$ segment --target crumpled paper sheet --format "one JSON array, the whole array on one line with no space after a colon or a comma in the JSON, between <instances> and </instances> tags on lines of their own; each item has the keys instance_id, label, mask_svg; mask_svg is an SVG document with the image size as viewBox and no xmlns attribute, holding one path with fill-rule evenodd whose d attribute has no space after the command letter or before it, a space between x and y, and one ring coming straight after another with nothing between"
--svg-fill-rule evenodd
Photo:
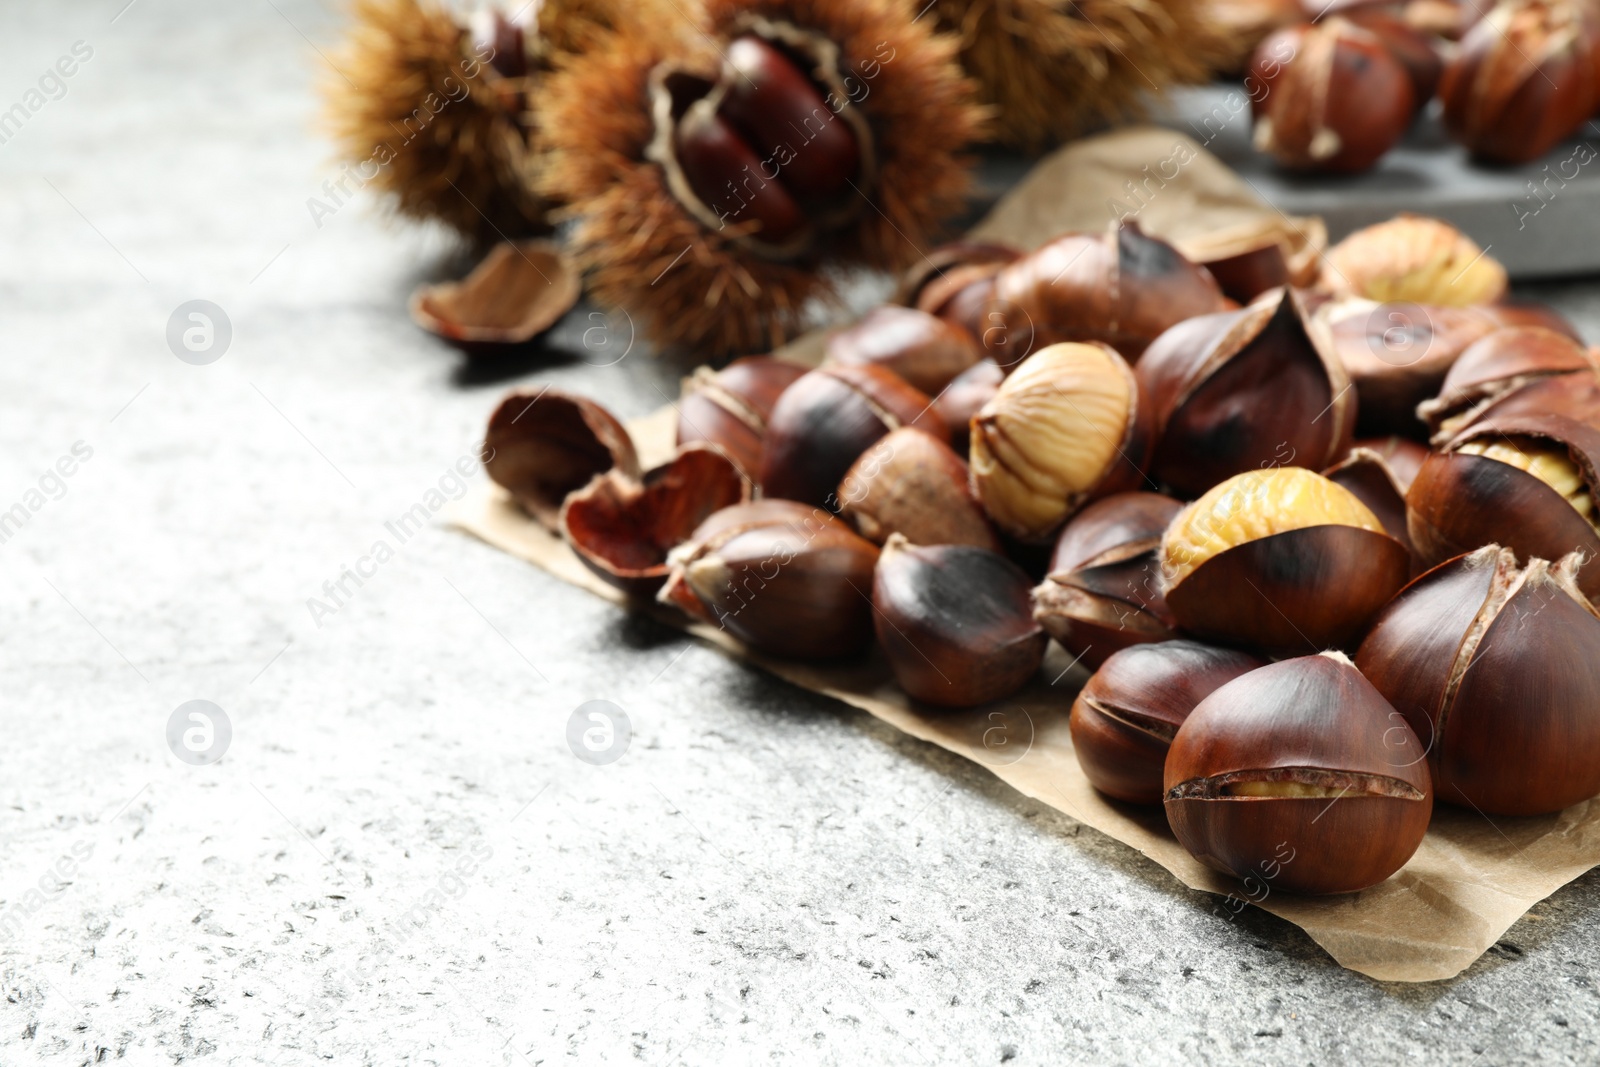
<instances>
[{"instance_id":1,"label":"crumpled paper sheet","mask_svg":"<svg viewBox=\"0 0 1600 1067\"><path fill-rule=\"evenodd\" d=\"M642 609L786 680L860 708L906 733L980 763L1014 788L1142 852L1187 886L1219 895L1213 911L1225 917L1252 903L1301 927L1341 965L1382 981L1417 982L1448 979L1465 970L1535 903L1600 863L1600 801L1587 801L1550 817L1494 818L1440 804L1422 846L1402 870L1381 885L1359 894L1313 899L1275 891L1269 879L1240 882L1199 865L1174 839L1161 811L1112 802L1093 790L1074 757L1067 722L1071 702L1088 675L1054 648L1037 683L1013 699L962 712L922 711L896 687L881 656L851 665L812 665L763 656L719 630L653 603ZM1102 228L1106 199L1126 178L1128 161L1147 159L1185 137L1170 130L1133 129L1078 143L1047 158L972 233L1032 245L1064 230ZM563 542L526 516L500 487L489 484L452 507L447 522L614 603L626 604L624 596L595 577ZM1250 212L1270 211L1227 169L1190 141L1199 157L1162 191L1145 210L1166 204L1160 217L1139 218L1148 231L1172 239L1201 232L1194 219L1203 213L1230 226ZM629 426L646 468L671 456L676 412L669 406ZM813 335L784 350L783 355L815 363L821 348ZM1084 207L1076 214L1063 196Z\"/></svg>"}]
</instances>

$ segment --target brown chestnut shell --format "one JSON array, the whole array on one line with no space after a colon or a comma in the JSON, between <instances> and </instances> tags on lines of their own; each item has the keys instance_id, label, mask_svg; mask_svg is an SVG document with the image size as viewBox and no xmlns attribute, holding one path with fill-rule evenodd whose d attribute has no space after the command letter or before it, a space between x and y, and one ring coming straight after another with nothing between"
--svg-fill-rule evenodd
<instances>
[{"instance_id":1,"label":"brown chestnut shell","mask_svg":"<svg viewBox=\"0 0 1600 1067\"><path fill-rule=\"evenodd\" d=\"M718 372L702 365L683 384L683 394L677 405L677 442L680 446L703 441L719 446L745 475L754 480L758 474L763 440L771 413L781 393L809 370L805 366L768 356L739 358Z\"/></svg>"},{"instance_id":2,"label":"brown chestnut shell","mask_svg":"<svg viewBox=\"0 0 1600 1067\"><path fill-rule=\"evenodd\" d=\"M839 485L840 517L854 526L865 538L881 545L896 533L916 545L964 544L999 552L1000 543L969 488L967 466L947 444L914 427L901 427L878 441L857 459Z\"/></svg>"},{"instance_id":3,"label":"brown chestnut shell","mask_svg":"<svg viewBox=\"0 0 1600 1067\"><path fill-rule=\"evenodd\" d=\"M1592 354L1570 336L1545 327L1527 326L1501 329L1480 338L1463 351L1443 379L1435 397L1418 405L1417 414L1427 425L1435 444L1443 444L1498 400L1539 379L1581 371L1595 372L1596 364Z\"/></svg>"},{"instance_id":4,"label":"brown chestnut shell","mask_svg":"<svg viewBox=\"0 0 1600 1067\"><path fill-rule=\"evenodd\" d=\"M1324 476L1348 490L1375 515L1387 533L1405 546L1413 561L1412 574L1421 569L1409 536L1405 493L1408 485L1380 452L1357 446L1341 461L1323 472Z\"/></svg>"},{"instance_id":5,"label":"brown chestnut shell","mask_svg":"<svg viewBox=\"0 0 1600 1067\"><path fill-rule=\"evenodd\" d=\"M827 341L825 361L837 365L877 365L887 368L930 397L936 395L983 356L974 338L965 330L931 314L912 308L887 305L874 309L855 324L836 333Z\"/></svg>"},{"instance_id":6,"label":"brown chestnut shell","mask_svg":"<svg viewBox=\"0 0 1600 1067\"><path fill-rule=\"evenodd\" d=\"M594 476L613 470L635 480L641 472L636 450L626 428L609 412L591 400L548 387L533 395L516 391L505 398L490 417L485 438L485 469L491 479L507 490L527 512L552 531L560 529L560 510L567 495L587 485Z\"/></svg>"}]
</instances>

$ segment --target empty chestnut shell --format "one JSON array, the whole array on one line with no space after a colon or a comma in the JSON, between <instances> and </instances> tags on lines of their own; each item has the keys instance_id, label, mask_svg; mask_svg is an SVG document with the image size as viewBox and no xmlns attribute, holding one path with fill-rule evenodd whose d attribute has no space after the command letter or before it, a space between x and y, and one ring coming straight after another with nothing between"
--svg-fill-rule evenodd
<instances>
[{"instance_id":1,"label":"empty chestnut shell","mask_svg":"<svg viewBox=\"0 0 1600 1067\"><path fill-rule=\"evenodd\" d=\"M1524 386L1547 377L1583 371L1593 374L1597 368L1590 352L1572 338L1544 327L1532 326L1497 330L1471 344L1459 357L1444 378L1435 398L1419 404L1417 414L1427 425L1435 444L1444 444L1494 404Z\"/></svg>"},{"instance_id":2,"label":"empty chestnut shell","mask_svg":"<svg viewBox=\"0 0 1600 1067\"><path fill-rule=\"evenodd\" d=\"M1226 683L1201 701L1179 728L1168 753L1164 773L1165 807L1170 825L1181 844L1202 863L1240 878L1258 878L1271 889L1315 895L1354 892L1379 884L1403 866L1420 845L1429 824L1434 799L1423 746L1384 696L1340 653L1330 652L1274 663Z\"/></svg>"},{"instance_id":3,"label":"empty chestnut shell","mask_svg":"<svg viewBox=\"0 0 1600 1067\"><path fill-rule=\"evenodd\" d=\"M858 458L840 484L837 497L841 505L839 515L869 540L881 544L897 533L916 545L963 544L999 551L1000 544L969 488L967 465L945 444L917 428L903 427L880 439Z\"/></svg>"},{"instance_id":4,"label":"empty chestnut shell","mask_svg":"<svg viewBox=\"0 0 1600 1067\"><path fill-rule=\"evenodd\" d=\"M958 545L917 546L894 534L882 550L873 582L872 602L876 632L900 686L916 700L945 707L972 707L1016 693L1037 672L1049 638L1033 620L1028 599L1028 578L1014 563L987 549Z\"/></svg>"},{"instance_id":5,"label":"empty chestnut shell","mask_svg":"<svg viewBox=\"0 0 1600 1067\"><path fill-rule=\"evenodd\" d=\"M703 441L719 446L745 475L754 481L759 472L762 444L770 414L781 393L808 371L806 367L780 359L762 356L737 359L719 372L700 366L686 382L678 405L677 444L682 445Z\"/></svg>"},{"instance_id":6,"label":"empty chestnut shell","mask_svg":"<svg viewBox=\"0 0 1600 1067\"><path fill-rule=\"evenodd\" d=\"M911 308L886 305L874 309L854 325L834 334L826 344L826 363L840 365L878 365L893 371L914 387L930 396L935 396L982 357L977 342L965 330L928 313Z\"/></svg>"},{"instance_id":7,"label":"empty chestnut shell","mask_svg":"<svg viewBox=\"0 0 1600 1067\"><path fill-rule=\"evenodd\" d=\"M629 433L615 417L593 401L547 387L536 394L514 392L505 398L490 417L485 438L485 469L492 480L509 491L524 509L551 530L560 530L560 509L568 494L586 486L594 476L613 469L628 478L637 479L641 468Z\"/></svg>"},{"instance_id":8,"label":"empty chestnut shell","mask_svg":"<svg viewBox=\"0 0 1600 1067\"><path fill-rule=\"evenodd\" d=\"M1155 493L1129 492L1112 495L1089 505L1067 522L1057 541L1046 580L1033 590L1034 617L1055 640L1089 667L1099 667L1116 651L1137 644L1166 641L1176 636L1176 625L1162 592L1158 551L1163 533L1183 507L1177 500Z\"/></svg>"},{"instance_id":9,"label":"empty chestnut shell","mask_svg":"<svg viewBox=\"0 0 1600 1067\"><path fill-rule=\"evenodd\" d=\"M1005 376L1003 370L991 359L984 359L959 375L934 399L934 406L951 431L951 445L958 454L966 455L970 447L970 422L973 416L994 396Z\"/></svg>"},{"instance_id":10,"label":"empty chestnut shell","mask_svg":"<svg viewBox=\"0 0 1600 1067\"><path fill-rule=\"evenodd\" d=\"M1285 653L1338 647L1357 635L1368 620L1406 583L1411 561L1405 546L1385 532L1378 518L1348 490L1315 473L1297 468L1277 468L1241 474L1217 486L1184 510L1166 531L1161 547L1166 603L1182 629L1203 639Z\"/></svg>"},{"instance_id":11,"label":"empty chestnut shell","mask_svg":"<svg viewBox=\"0 0 1600 1067\"><path fill-rule=\"evenodd\" d=\"M418 287L408 301L412 320L430 332L458 344L471 355L492 355L509 346L523 344L554 326L574 306L582 291L581 271L558 245L549 240L502 241L462 280Z\"/></svg>"},{"instance_id":12,"label":"empty chestnut shell","mask_svg":"<svg viewBox=\"0 0 1600 1067\"><path fill-rule=\"evenodd\" d=\"M761 651L796 659L827 659L860 654L870 646L872 635L871 587L879 550L822 509L787 500L764 500L723 509L706 519L687 541L669 554L669 575L657 598L725 631Z\"/></svg>"},{"instance_id":13,"label":"empty chestnut shell","mask_svg":"<svg viewBox=\"0 0 1600 1067\"><path fill-rule=\"evenodd\" d=\"M1072 706L1069 723L1074 750L1079 764L1096 789L1116 799L1139 804L1162 804L1164 763L1174 735L1195 706L1218 687L1266 664L1252 655L1184 640L1171 640L1126 648L1109 657L1083 688Z\"/></svg>"},{"instance_id":14,"label":"empty chestnut shell","mask_svg":"<svg viewBox=\"0 0 1600 1067\"><path fill-rule=\"evenodd\" d=\"M1553 565L1538 558L1521 567L1510 550L1491 545L1445 563L1412 582L1379 616L1357 654L1357 665L1423 739L1438 798L1489 814L1532 815L1556 811L1600 793L1600 616L1574 583L1579 558L1574 554Z\"/></svg>"}]
</instances>

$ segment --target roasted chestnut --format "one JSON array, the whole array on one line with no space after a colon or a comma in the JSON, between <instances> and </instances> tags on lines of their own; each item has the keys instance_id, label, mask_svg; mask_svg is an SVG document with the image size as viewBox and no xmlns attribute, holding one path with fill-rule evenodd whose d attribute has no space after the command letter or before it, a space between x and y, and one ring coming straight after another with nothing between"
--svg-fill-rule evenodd
<instances>
[{"instance_id":1,"label":"roasted chestnut","mask_svg":"<svg viewBox=\"0 0 1600 1067\"><path fill-rule=\"evenodd\" d=\"M1421 403L1416 412L1425 421L1437 444L1443 444L1500 400L1535 380L1582 371L1593 375L1597 370L1592 354L1570 337L1539 326L1498 330L1470 345L1450 369L1435 398Z\"/></svg>"},{"instance_id":2,"label":"roasted chestnut","mask_svg":"<svg viewBox=\"0 0 1600 1067\"><path fill-rule=\"evenodd\" d=\"M1444 62L1429 35L1411 25L1399 14L1385 6L1356 4L1339 9L1339 16L1375 35L1406 71L1412 82L1414 107L1419 110L1434 96L1443 72Z\"/></svg>"},{"instance_id":3,"label":"roasted chestnut","mask_svg":"<svg viewBox=\"0 0 1600 1067\"><path fill-rule=\"evenodd\" d=\"M1139 804L1160 804L1163 799L1163 768L1175 732L1198 703L1218 687L1266 664L1252 655L1184 640L1170 640L1126 648L1109 657L1083 688L1072 706L1069 722L1074 751L1081 767L1096 789L1116 799Z\"/></svg>"},{"instance_id":4,"label":"roasted chestnut","mask_svg":"<svg viewBox=\"0 0 1600 1067\"><path fill-rule=\"evenodd\" d=\"M900 426L915 425L946 441L949 433L928 397L886 368L871 365L849 366L824 366L801 377L780 396L768 421L760 470L760 484L765 495L838 509L835 491L851 465L873 443Z\"/></svg>"},{"instance_id":5,"label":"roasted chestnut","mask_svg":"<svg viewBox=\"0 0 1600 1067\"><path fill-rule=\"evenodd\" d=\"M723 509L707 518L686 542L669 553L669 575L657 598L721 629L758 650L789 658L814 660L856 655L870 647L872 632L870 593L879 550L822 509L787 500L764 500Z\"/></svg>"},{"instance_id":6,"label":"roasted chestnut","mask_svg":"<svg viewBox=\"0 0 1600 1067\"><path fill-rule=\"evenodd\" d=\"M935 315L966 331L976 339L988 325L982 319L993 285L993 277L1003 266L1022 257L1023 251L1012 246L990 242L960 241L932 249L903 279L897 294L898 302Z\"/></svg>"},{"instance_id":7,"label":"roasted chestnut","mask_svg":"<svg viewBox=\"0 0 1600 1067\"><path fill-rule=\"evenodd\" d=\"M1508 280L1504 267L1453 226L1440 220L1403 213L1392 219L1355 231L1334 246L1324 258L1320 286L1332 294L1361 296L1382 303L1411 303L1444 307L1461 307L1493 303L1505 294Z\"/></svg>"},{"instance_id":8,"label":"roasted chestnut","mask_svg":"<svg viewBox=\"0 0 1600 1067\"><path fill-rule=\"evenodd\" d=\"M917 428L903 427L879 440L860 456L841 482L837 495L840 517L854 526L865 538L881 545L894 533L917 545L963 544L999 551L1000 544L969 488L967 465L945 444Z\"/></svg>"},{"instance_id":9,"label":"roasted chestnut","mask_svg":"<svg viewBox=\"0 0 1600 1067\"><path fill-rule=\"evenodd\" d=\"M1220 484L1183 510L1167 530L1160 549L1166 603L1182 629L1203 639L1283 653L1339 647L1352 638L1407 580L1411 562L1406 547L1385 532L1378 518L1352 492L1309 470L1287 467L1243 473Z\"/></svg>"},{"instance_id":10,"label":"roasted chestnut","mask_svg":"<svg viewBox=\"0 0 1600 1067\"><path fill-rule=\"evenodd\" d=\"M935 408L950 429L952 446L960 455L967 455L970 445L970 423L972 418L995 394L1004 378L1004 371L991 359L984 359L961 374L936 396L934 402Z\"/></svg>"},{"instance_id":11,"label":"roasted chestnut","mask_svg":"<svg viewBox=\"0 0 1600 1067\"><path fill-rule=\"evenodd\" d=\"M1141 480L1140 468L1148 448L1148 429L1133 372L1114 349L1102 343L1060 343L1045 348L1028 357L971 420L971 478L977 497L992 520L1004 531L1027 543L1047 542L1065 519L1093 497L1132 488Z\"/></svg>"},{"instance_id":12,"label":"roasted chestnut","mask_svg":"<svg viewBox=\"0 0 1600 1067\"><path fill-rule=\"evenodd\" d=\"M1359 439L1352 443L1352 451L1363 449L1377 454L1385 461L1403 495L1408 491L1422 465L1430 454L1428 447L1407 438L1395 436L1384 438L1373 438Z\"/></svg>"},{"instance_id":13,"label":"roasted chestnut","mask_svg":"<svg viewBox=\"0 0 1600 1067\"><path fill-rule=\"evenodd\" d=\"M1313 894L1353 893L1381 883L1406 863L1421 843L1430 821L1434 798L1423 745L1380 692L1339 652L1327 652L1271 664L1222 685L1199 703L1176 732L1164 769L1165 810L1177 840L1201 862L1236 877L1260 879L1271 890Z\"/></svg>"},{"instance_id":14,"label":"roasted chestnut","mask_svg":"<svg viewBox=\"0 0 1600 1067\"><path fill-rule=\"evenodd\" d=\"M748 499L749 484L722 451L706 445L684 446L673 459L636 480L615 470L596 477L587 487L569 495L560 515L564 536L584 564L605 581L631 595L652 596L667 578L667 552L687 539L710 514Z\"/></svg>"},{"instance_id":15,"label":"roasted chestnut","mask_svg":"<svg viewBox=\"0 0 1600 1067\"><path fill-rule=\"evenodd\" d=\"M841 365L875 365L887 368L930 397L936 395L983 356L974 338L965 330L924 311L887 304L872 310L859 322L833 335L826 344L826 363Z\"/></svg>"},{"instance_id":16,"label":"roasted chestnut","mask_svg":"<svg viewBox=\"0 0 1600 1067\"><path fill-rule=\"evenodd\" d=\"M1357 654L1356 664L1422 738L1438 798L1488 814L1531 815L1554 812L1600 793L1600 616L1574 582L1580 559L1576 553L1554 564L1537 558L1520 567L1511 550L1492 545L1444 563L1416 580L1381 612Z\"/></svg>"},{"instance_id":17,"label":"roasted chestnut","mask_svg":"<svg viewBox=\"0 0 1600 1067\"><path fill-rule=\"evenodd\" d=\"M1225 296L1243 305L1269 290L1287 285L1306 287L1314 283L1319 271L1319 259L1327 247L1327 228L1316 216L1292 220L1286 216L1270 215L1190 237L1182 243L1182 253L1212 274Z\"/></svg>"},{"instance_id":18,"label":"roasted chestnut","mask_svg":"<svg viewBox=\"0 0 1600 1067\"><path fill-rule=\"evenodd\" d=\"M1266 295L1248 308L1191 319L1168 330L1150 346L1134 370L1141 393L1150 407L1157 437L1149 468L1153 478L1187 496L1197 495L1236 473L1279 463L1324 468L1348 450L1357 408L1347 378L1322 324L1307 318L1300 297L1289 289Z\"/></svg>"},{"instance_id":19,"label":"roasted chestnut","mask_svg":"<svg viewBox=\"0 0 1600 1067\"><path fill-rule=\"evenodd\" d=\"M1099 667L1116 651L1136 644L1167 641L1175 636L1176 624L1163 598L1158 551L1162 535L1183 506L1172 498L1149 492L1125 492L1094 501L1067 522L1058 539L1045 581L1033 590L1034 617L1057 642L1091 668Z\"/></svg>"},{"instance_id":20,"label":"roasted chestnut","mask_svg":"<svg viewBox=\"0 0 1600 1067\"><path fill-rule=\"evenodd\" d=\"M1417 569L1417 558L1410 541L1405 497L1410 481L1403 479L1383 454L1368 448L1355 446L1344 459L1323 472L1325 477L1349 491L1377 517L1385 532L1403 544L1413 559L1413 570Z\"/></svg>"},{"instance_id":21,"label":"roasted chestnut","mask_svg":"<svg viewBox=\"0 0 1600 1067\"><path fill-rule=\"evenodd\" d=\"M538 521L552 530L560 530L560 509L568 494L587 485L594 476L614 469L627 478L637 479L641 469L630 434L612 414L591 400L546 387L536 394L516 392L506 397L491 415L485 437L485 470L492 480L510 492L515 500Z\"/></svg>"},{"instance_id":22,"label":"roasted chestnut","mask_svg":"<svg viewBox=\"0 0 1600 1067\"><path fill-rule=\"evenodd\" d=\"M776 358L762 356L737 359L719 372L702 366L684 383L683 394L677 406L677 442L680 446L702 441L719 446L742 472L753 481L758 475L763 438L773 408L784 390L808 371L804 366Z\"/></svg>"},{"instance_id":23,"label":"roasted chestnut","mask_svg":"<svg viewBox=\"0 0 1600 1067\"><path fill-rule=\"evenodd\" d=\"M900 687L917 700L945 707L969 707L997 700L1015 693L1038 671L1049 638L1031 618L1027 577L1016 565L997 553L967 545L913 545L898 534L891 536L881 553L873 581L872 602L876 632Z\"/></svg>"}]
</instances>

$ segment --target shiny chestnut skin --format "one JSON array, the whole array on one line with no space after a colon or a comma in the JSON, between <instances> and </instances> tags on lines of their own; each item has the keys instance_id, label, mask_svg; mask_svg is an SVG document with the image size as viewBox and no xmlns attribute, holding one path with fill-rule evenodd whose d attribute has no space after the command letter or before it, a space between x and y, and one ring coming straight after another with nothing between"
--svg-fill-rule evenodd
<instances>
[{"instance_id":1,"label":"shiny chestnut skin","mask_svg":"<svg viewBox=\"0 0 1600 1067\"><path fill-rule=\"evenodd\" d=\"M548 387L535 394L518 392L508 395L490 416L485 438L485 469L491 479L507 490L528 513L552 530L560 529L560 509L567 495L585 486L595 476L614 469L629 479L637 479L641 471L636 451L626 428L609 412L591 400Z\"/></svg>"},{"instance_id":2,"label":"shiny chestnut skin","mask_svg":"<svg viewBox=\"0 0 1600 1067\"><path fill-rule=\"evenodd\" d=\"M1074 751L1081 768L1097 790L1115 799L1138 804L1162 804L1164 763L1174 735L1196 705L1221 685L1265 665L1264 661L1239 651L1216 648L1185 639L1131 646L1110 656L1082 689L1072 706L1069 722Z\"/></svg>"},{"instance_id":3,"label":"shiny chestnut skin","mask_svg":"<svg viewBox=\"0 0 1600 1067\"><path fill-rule=\"evenodd\" d=\"M1176 499L1149 492L1124 492L1091 503L1066 523L1057 541L1045 581L1033 590L1034 617L1059 644L1090 668L1098 668L1120 649L1146 643L1168 641L1176 636L1176 625L1162 591L1158 550L1163 533L1183 507Z\"/></svg>"},{"instance_id":4,"label":"shiny chestnut skin","mask_svg":"<svg viewBox=\"0 0 1600 1067\"><path fill-rule=\"evenodd\" d=\"M1403 497L1409 489L1421 467L1431 453L1426 446L1408 438L1399 436L1391 436L1384 438L1361 438L1352 443L1352 454L1359 448L1376 454L1384 460L1400 489Z\"/></svg>"},{"instance_id":5,"label":"shiny chestnut skin","mask_svg":"<svg viewBox=\"0 0 1600 1067\"><path fill-rule=\"evenodd\" d=\"M1419 110L1434 96L1443 73L1444 61L1428 34L1421 32L1393 11L1383 6L1350 6L1338 12L1340 16L1376 36L1406 71L1412 82L1414 107Z\"/></svg>"},{"instance_id":6,"label":"shiny chestnut skin","mask_svg":"<svg viewBox=\"0 0 1600 1067\"><path fill-rule=\"evenodd\" d=\"M768 356L739 358L718 372L701 366L686 383L677 407L677 442L680 446L703 441L719 446L747 477L754 479L758 473L763 440L771 413L781 393L807 372L807 367Z\"/></svg>"},{"instance_id":7,"label":"shiny chestnut skin","mask_svg":"<svg viewBox=\"0 0 1600 1067\"><path fill-rule=\"evenodd\" d=\"M958 376L934 398L934 406L951 430L951 443L957 454L966 455L970 447L970 422L973 416L994 396L1005 376L1004 371L991 359L985 358Z\"/></svg>"},{"instance_id":8,"label":"shiny chestnut skin","mask_svg":"<svg viewBox=\"0 0 1600 1067\"><path fill-rule=\"evenodd\" d=\"M676 159L692 191L718 219L733 225L753 224L755 238L778 246L796 236L806 225L806 215L797 200L780 181L758 179L752 184L748 175L759 174L763 158L740 137L732 125L710 105L712 101L702 100L691 106L678 123L674 135Z\"/></svg>"},{"instance_id":9,"label":"shiny chestnut skin","mask_svg":"<svg viewBox=\"0 0 1600 1067\"><path fill-rule=\"evenodd\" d=\"M1530 326L1498 330L1471 344L1451 367L1434 398L1420 403L1416 414L1425 421L1437 444L1443 444L1502 399L1526 385L1543 378L1580 372L1596 373L1594 356L1573 338L1544 327Z\"/></svg>"},{"instance_id":10,"label":"shiny chestnut skin","mask_svg":"<svg viewBox=\"0 0 1600 1067\"><path fill-rule=\"evenodd\" d=\"M1362 446L1354 446L1345 458L1323 472L1325 477L1349 491L1377 517L1385 532L1405 546L1412 560L1412 573L1420 571L1420 562L1410 540L1405 496L1410 483L1401 476L1382 453Z\"/></svg>"},{"instance_id":11,"label":"shiny chestnut skin","mask_svg":"<svg viewBox=\"0 0 1600 1067\"><path fill-rule=\"evenodd\" d=\"M916 700L944 707L972 707L1010 696L1027 683L1038 671L1049 638L1032 619L1028 597L1028 578L1017 566L995 552L970 546L952 545L917 546L894 534L882 550L873 581L872 602L876 632L900 686Z\"/></svg>"},{"instance_id":12,"label":"shiny chestnut skin","mask_svg":"<svg viewBox=\"0 0 1600 1067\"><path fill-rule=\"evenodd\" d=\"M999 552L1001 545L969 488L967 465L947 445L919 429L905 426L888 434L866 450L851 467L839 485L840 517L870 541L881 544L897 533L916 545L965 544Z\"/></svg>"},{"instance_id":13,"label":"shiny chestnut skin","mask_svg":"<svg viewBox=\"0 0 1600 1067\"><path fill-rule=\"evenodd\" d=\"M823 509L786 500L764 500L723 509L711 515L669 557L669 574L657 597L761 651L788 658L807 660L831 659L861 654L872 644L872 611L868 597L879 550Z\"/></svg>"},{"instance_id":14,"label":"shiny chestnut skin","mask_svg":"<svg viewBox=\"0 0 1600 1067\"><path fill-rule=\"evenodd\" d=\"M1512 551L1492 545L1441 564L1412 583L1379 615L1357 653L1356 664L1423 739L1438 798L1491 815L1534 815L1555 812L1600 793L1600 615L1575 585L1576 555L1553 564L1537 558L1519 566Z\"/></svg>"},{"instance_id":15,"label":"shiny chestnut skin","mask_svg":"<svg viewBox=\"0 0 1600 1067\"><path fill-rule=\"evenodd\" d=\"M1316 895L1356 892L1383 882L1410 859L1426 834L1434 798L1423 745L1380 692L1340 653L1325 653L1272 663L1219 687L1197 705L1176 732L1164 766L1165 811L1178 841L1201 862L1238 878L1259 878L1272 890Z\"/></svg>"},{"instance_id":16,"label":"shiny chestnut skin","mask_svg":"<svg viewBox=\"0 0 1600 1067\"><path fill-rule=\"evenodd\" d=\"M760 483L765 496L796 500L837 510L836 488L855 460L879 439L902 426L914 425L945 441L950 433L927 396L886 368L872 365L831 365L808 372L783 392L773 409L767 427L760 469Z\"/></svg>"},{"instance_id":17,"label":"shiny chestnut skin","mask_svg":"<svg viewBox=\"0 0 1600 1067\"><path fill-rule=\"evenodd\" d=\"M705 445L691 445L681 448L671 461L650 471L637 481L615 470L596 477L588 486L569 495L561 512L561 530L580 560L598 577L631 596L652 596L667 579L669 550L686 540L710 514L748 499L749 483L721 450Z\"/></svg>"},{"instance_id":18,"label":"shiny chestnut skin","mask_svg":"<svg viewBox=\"0 0 1600 1067\"><path fill-rule=\"evenodd\" d=\"M932 398L983 357L975 340L965 330L924 311L887 304L871 311L857 323L834 334L826 343L825 362L837 365L877 365L887 368Z\"/></svg>"}]
</instances>

